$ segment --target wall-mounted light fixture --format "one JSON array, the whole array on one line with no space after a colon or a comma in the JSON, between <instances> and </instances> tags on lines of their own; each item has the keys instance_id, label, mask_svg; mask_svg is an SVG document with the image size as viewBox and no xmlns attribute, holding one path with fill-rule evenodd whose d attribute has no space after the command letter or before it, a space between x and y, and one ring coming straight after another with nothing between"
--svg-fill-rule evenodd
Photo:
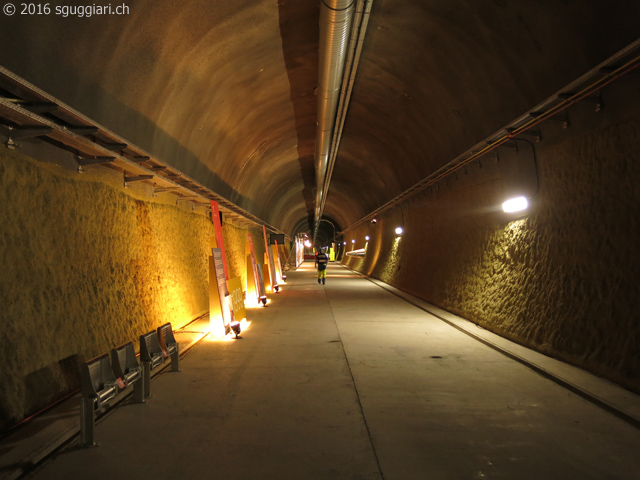
<instances>
[{"instance_id":1,"label":"wall-mounted light fixture","mask_svg":"<svg viewBox=\"0 0 640 480\"><path fill-rule=\"evenodd\" d=\"M399 236L403 234L403 228L401 227L397 227L395 230L396 235L398 235Z\"/></svg>"},{"instance_id":2,"label":"wall-mounted light fixture","mask_svg":"<svg viewBox=\"0 0 640 480\"><path fill-rule=\"evenodd\" d=\"M502 204L503 212L510 213L522 211L528 208L528 202L527 198L523 196L520 196L509 199Z\"/></svg>"},{"instance_id":3,"label":"wall-mounted light fixture","mask_svg":"<svg viewBox=\"0 0 640 480\"><path fill-rule=\"evenodd\" d=\"M377 219L375 216L371 221L372 224L376 224L377 223Z\"/></svg>"},{"instance_id":4,"label":"wall-mounted light fixture","mask_svg":"<svg viewBox=\"0 0 640 480\"><path fill-rule=\"evenodd\" d=\"M356 241L354 238L352 241L352 244L355 244L356 242Z\"/></svg>"},{"instance_id":5,"label":"wall-mounted light fixture","mask_svg":"<svg viewBox=\"0 0 640 480\"><path fill-rule=\"evenodd\" d=\"M347 242L345 241L344 240L343 245L347 245Z\"/></svg>"},{"instance_id":6,"label":"wall-mounted light fixture","mask_svg":"<svg viewBox=\"0 0 640 480\"><path fill-rule=\"evenodd\" d=\"M367 236L365 236L365 240L368 241L370 240L370 238L367 234Z\"/></svg>"}]
</instances>

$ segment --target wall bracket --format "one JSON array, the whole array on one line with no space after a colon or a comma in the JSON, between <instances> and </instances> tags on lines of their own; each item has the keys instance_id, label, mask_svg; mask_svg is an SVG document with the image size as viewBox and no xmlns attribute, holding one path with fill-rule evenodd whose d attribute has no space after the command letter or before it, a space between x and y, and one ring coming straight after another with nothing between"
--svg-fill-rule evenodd
<instances>
[{"instance_id":1,"label":"wall bracket","mask_svg":"<svg viewBox=\"0 0 640 480\"><path fill-rule=\"evenodd\" d=\"M147 175L127 176L125 174L124 179L124 186L127 187L129 183L146 180L150 180L155 176L151 175Z\"/></svg>"},{"instance_id":2,"label":"wall bracket","mask_svg":"<svg viewBox=\"0 0 640 480\"><path fill-rule=\"evenodd\" d=\"M114 163L116 157L100 156L98 157L85 158L83 157L77 157L76 160L78 164L78 173L82 173L86 171L85 166L90 165L99 165L109 163Z\"/></svg>"}]
</instances>

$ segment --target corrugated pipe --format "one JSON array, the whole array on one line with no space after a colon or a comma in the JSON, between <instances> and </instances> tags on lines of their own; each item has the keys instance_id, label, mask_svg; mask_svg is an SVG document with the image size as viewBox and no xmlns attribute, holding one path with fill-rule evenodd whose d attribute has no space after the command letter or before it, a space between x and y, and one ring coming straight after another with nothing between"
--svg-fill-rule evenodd
<instances>
[{"instance_id":1,"label":"corrugated pipe","mask_svg":"<svg viewBox=\"0 0 640 480\"><path fill-rule=\"evenodd\" d=\"M325 191L326 176L331 143L335 122L337 107L346 59L346 54L354 9L355 0L323 0L321 4L320 21L319 66L319 74L317 96L317 126L315 156L316 178L315 223L316 231L321 215L321 208Z\"/></svg>"},{"instance_id":2,"label":"corrugated pipe","mask_svg":"<svg viewBox=\"0 0 640 480\"><path fill-rule=\"evenodd\" d=\"M358 0L357 2L345 68L340 97L337 109L336 120L331 144L327 170L325 177L324 193L319 214L319 218L323 214L329 190L344 125L357 71L365 35L372 6L373 0Z\"/></svg>"}]
</instances>

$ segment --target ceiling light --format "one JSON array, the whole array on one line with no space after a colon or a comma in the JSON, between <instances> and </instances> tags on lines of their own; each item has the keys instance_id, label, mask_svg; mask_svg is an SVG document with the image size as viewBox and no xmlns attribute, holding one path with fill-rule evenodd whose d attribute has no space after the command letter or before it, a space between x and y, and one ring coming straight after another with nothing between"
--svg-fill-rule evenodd
<instances>
[{"instance_id":1,"label":"ceiling light","mask_svg":"<svg viewBox=\"0 0 640 480\"><path fill-rule=\"evenodd\" d=\"M524 210L528 208L528 203L527 199L523 196L512 198L506 201L502 205L503 211L507 213L511 213L520 211Z\"/></svg>"}]
</instances>

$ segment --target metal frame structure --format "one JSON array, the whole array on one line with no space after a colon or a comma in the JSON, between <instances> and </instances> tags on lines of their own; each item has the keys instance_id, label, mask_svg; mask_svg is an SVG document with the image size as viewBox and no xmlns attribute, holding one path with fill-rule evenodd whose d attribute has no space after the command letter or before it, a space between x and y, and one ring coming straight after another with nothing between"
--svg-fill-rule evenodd
<instances>
[{"instance_id":1,"label":"metal frame structure","mask_svg":"<svg viewBox=\"0 0 640 480\"><path fill-rule=\"evenodd\" d=\"M210 210L210 199L218 202L221 211L230 223L243 227L258 228L264 226L272 233L285 233L250 213L164 162L92 120L0 65L0 89L6 92L0 99L0 121L8 127L9 133L5 146L11 149L17 146L16 140L32 137L38 137L52 144L75 154L79 173L88 165L101 165L122 173L125 188L131 182L143 182L153 186L153 195L167 192L176 195L176 202L193 201L192 208L201 207Z\"/></svg>"},{"instance_id":2,"label":"metal frame structure","mask_svg":"<svg viewBox=\"0 0 640 480\"><path fill-rule=\"evenodd\" d=\"M515 148L513 139L530 137L537 141L541 141L541 133L533 128L547 120L556 120L565 128L570 127L568 108L579 101L587 101L593 104L595 112L600 112L603 107L601 95L601 89L640 66L640 40L637 40L600 64L530 110L500 130L489 136L482 142L475 145L451 161L364 217L339 232L345 234L356 227L377 217L387 210L404 202L414 195L430 187L473 162L479 162L482 157L500 147Z\"/></svg>"}]
</instances>

